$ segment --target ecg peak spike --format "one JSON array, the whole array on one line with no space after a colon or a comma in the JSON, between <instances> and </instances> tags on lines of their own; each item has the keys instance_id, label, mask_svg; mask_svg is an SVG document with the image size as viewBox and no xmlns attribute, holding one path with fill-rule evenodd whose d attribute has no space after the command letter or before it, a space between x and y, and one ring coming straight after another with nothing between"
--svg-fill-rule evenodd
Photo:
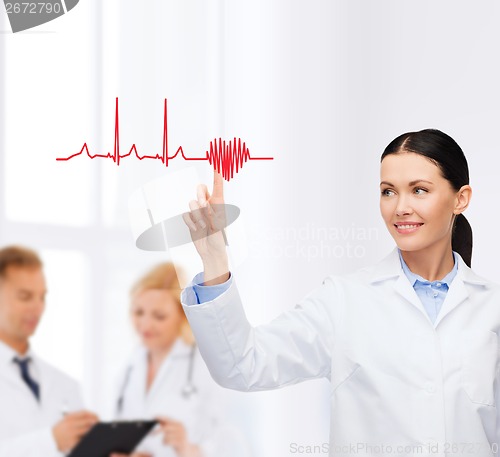
<instances>
[{"instance_id":1,"label":"ecg peak spike","mask_svg":"<svg viewBox=\"0 0 500 457\"><path fill-rule=\"evenodd\" d=\"M172 156L169 155L168 134L168 120L167 99L164 99L163 141L161 154L149 155L140 155L134 142L126 154L120 154L119 103L117 96L115 103L114 147L112 153L100 154L91 154L86 142L80 151L67 157L59 157L55 159L58 161L67 161L81 155L85 152L90 159L100 158L107 159L112 159L115 164L119 167L121 160L134 154L137 159L142 160L146 159L159 160L166 167L168 167L169 160L175 159L179 153L184 160L189 160L208 161L228 182L242 168L244 163L250 160L273 160L273 157L251 157L249 150L245 143L239 138L235 137L228 142L220 138L216 138L210 142L209 150L205 152L205 157L186 157L181 145Z\"/></svg>"}]
</instances>

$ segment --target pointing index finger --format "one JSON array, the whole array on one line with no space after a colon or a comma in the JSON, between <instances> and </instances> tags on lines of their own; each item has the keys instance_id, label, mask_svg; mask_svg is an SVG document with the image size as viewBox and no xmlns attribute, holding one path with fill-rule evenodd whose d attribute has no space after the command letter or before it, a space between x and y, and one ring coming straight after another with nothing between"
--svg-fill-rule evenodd
<instances>
[{"instance_id":1,"label":"pointing index finger","mask_svg":"<svg viewBox=\"0 0 500 457\"><path fill-rule=\"evenodd\" d=\"M217 203L217 201L223 201L223 178L221 174L214 169L214 175L213 188L211 200Z\"/></svg>"},{"instance_id":2,"label":"pointing index finger","mask_svg":"<svg viewBox=\"0 0 500 457\"><path fill-rule=\"evenodd\" d=\"M205 207L207 203L207 198L210 198L207 187L205 184L199 184L197 188L197 196L200 207Z\"/></svg>"}]
</instances>

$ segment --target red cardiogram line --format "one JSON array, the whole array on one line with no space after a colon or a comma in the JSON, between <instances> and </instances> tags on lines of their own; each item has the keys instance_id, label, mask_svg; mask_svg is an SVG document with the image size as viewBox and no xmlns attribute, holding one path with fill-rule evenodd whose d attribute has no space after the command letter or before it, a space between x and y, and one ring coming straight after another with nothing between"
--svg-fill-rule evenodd
<instances>
[{"instance_id":1,"label":"red cardiogram line","mask_svg":"<svg viewBox=\"0 0 500 457\"><path fill-rule=\"evenodd\" d=\"M167 168L169 160L176 158L179 152L184 160L208 160L215 170L222 174L223 178L229 181L242 167L244 163L249 160L273 160L273 157L251 157L249 150L245 143L242 143L240 138L231 140L228 142L219 138L210 142L210 147L205 156L200 158L191 158L185 156L182 146L179 146L177 150L173 156L169 156L168 135L168 126L167 99L164 100L163 146L161 155L139 155L135 142L126 154L120 154L119 117L118 98L117 96L115 107L115 128L113 153L101 154L91 154L86 142L79 152L68 157L56 158L57 161L67 161L86 152L87 156L91 159L99 158L112 159L119 167L121 159L131 156L133 152L138 160L142 160L147 159L160 160Z\"/></svg>"}]
</instances>

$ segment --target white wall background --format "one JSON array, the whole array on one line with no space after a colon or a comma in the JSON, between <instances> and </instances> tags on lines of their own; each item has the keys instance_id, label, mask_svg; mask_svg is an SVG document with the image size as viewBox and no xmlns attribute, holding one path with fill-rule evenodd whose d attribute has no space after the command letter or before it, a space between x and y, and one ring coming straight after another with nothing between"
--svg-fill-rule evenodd
<instances>
[{"instance_id":1,"label":"white wall background","mask_svg":"<svg viewBox=\"0 0 500 457\"><path fill-rule=\"evenodd\" d=\"M139 185L187 166L183 161L173 161L167 170L159 164L125 160L119 165L80 157L64 164L54 159L77 152L86 141L95 152L113 148L114 97L120 97L122 149L136 143L143 152L160 152L164 97L169 99L169 137L171 150L181 144L189 156L201 155L213 137L242 137L256 156L275 156L274 162L249 162L226 187L226 200L241 207L251 255L234 271L252 323L264 322L292 306L328 274L350 271L378 260L394 246L378 214L379 158L385 146L400 133L431 127L450 133L463 148L469 162L474 198L466 214L475 232L473 267L480 274L500 282L496 266L497 172L500 162L497 134L500 117L500 65L496 56L500 47L500 7L495 0L469 2L452 0L307 1L289 0L190 0L180 1L84 0L65 17L28 32L11 35L4 10L0 9L0 244L24 243L43 251L50 290L47 313L34 342L39 353L82 381L89 405L105 416L116 374L134 340L127 319L128 289L136 277L168 254L137 251L128 226L127 199ZM290 443L319 444L328 441L328 383L318 380L277 391L232 395L234 420L244 429L259 457L290 456ZM211 167L204 163L195 165L202 180L211 184ZM340 239L324 239L325 230L338 231ZM193 196L177 195L168 197L190 200Z\"/></svg>"}]
</instances>

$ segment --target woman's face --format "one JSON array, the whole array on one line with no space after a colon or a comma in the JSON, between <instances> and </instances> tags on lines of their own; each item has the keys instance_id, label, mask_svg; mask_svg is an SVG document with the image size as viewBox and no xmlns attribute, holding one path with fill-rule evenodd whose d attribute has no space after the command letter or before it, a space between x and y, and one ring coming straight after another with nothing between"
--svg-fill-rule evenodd
<instances>
[{"instance_id":1,"label":"woman's face","mask_svg":"<svg viewBox=\"0 0 500 457\"><path fill-rule=\"evenodd\" d=\"M380 207L382 216L391 235L400 249L404 251L416 251L440 244L444 246L451 241L451 233L454 215L459 202L456 192L442 175L439 167L425 157L415 153L402 153L385 156L381 164L381 188Z\"/></svg>"},{"instance_id":2,"label":"woman's face","mask_svg":"<svg viewBox=\"0 0 500 457\"><path fill-rule=\"evenodd\" d=\"M173 343L179 335L182 322L183 322L183 314L175 300L170 292L166 290L156 289L150 289L138 293L132 300L131 312L133 325L144 346L150 350L167 350Z\"/></svg>"}]
</instances>

